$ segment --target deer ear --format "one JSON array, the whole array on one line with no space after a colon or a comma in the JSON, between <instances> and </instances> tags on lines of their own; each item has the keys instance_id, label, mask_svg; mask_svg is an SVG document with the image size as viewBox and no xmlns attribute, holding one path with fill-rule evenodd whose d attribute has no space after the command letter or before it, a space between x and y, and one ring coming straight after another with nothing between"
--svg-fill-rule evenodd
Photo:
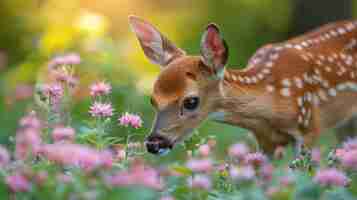
<instances>
[{"instance_id":1,"label":"deer ear","mask_svg":"<svg viewBox=\"0 0 357 200\"><path fill-rule=\"evenodd\" d=\"M203 35L201 41L201 54L203 63L213 69L218 77L219 78L223 78L224 72L224 68L227 62L228 58L228 48L225 41L224 40L221 36L219 30L219 28L214 24L209 24L206 29L206 30Z\"/></svg>"},{"instance_id":2,"label":"deer ear","mask_svg":"<svg viewBox=\"0 0 357 200\"><path fill-rule=\"evenodd\" d=\"M135 16L129 16L129 22L133 31L134 31L137 37L144 52L147 57L152 63L157 64L163 67L167 66L171 62L175 59L185 54L185 52L177 47L157 30L156 28L149 23Z\"/></svg>"}]
</instances>

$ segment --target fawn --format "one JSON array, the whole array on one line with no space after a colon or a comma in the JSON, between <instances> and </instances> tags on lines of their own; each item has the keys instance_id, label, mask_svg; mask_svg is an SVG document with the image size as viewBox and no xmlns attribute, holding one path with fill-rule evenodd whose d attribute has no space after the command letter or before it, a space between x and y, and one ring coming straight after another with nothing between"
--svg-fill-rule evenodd
<instances>
[{"instance_id":1,"label":"fawn","mask_svg":"<svg viewBox=\"0 0 357 200\"><path fill-rule=\"evenodd\" d=\"M181 49L177 47L149 23L135 16L129 16L130 24L138 39L145 54L150 61L160 66L162 70L154 85L151 101L157 112L151 133L146 140L146 147L149 152L155 154L165 153L184 138L204 120L209 119L242 127L251 131L255 136L261 148L267 153L271 153L279 146L283 146L295 141L299 144L310 146L316 141L320 133L351 117L357 110L357 21L344 21L328 24L316 30L285 42L266 45L259 49L249 61L247 68L240 70L231 70L225 68L228 57L228 48L216 24L209 24L203 34L200 45L201 51L199 56L189 56Z\"/></svg>"}]
</instances>

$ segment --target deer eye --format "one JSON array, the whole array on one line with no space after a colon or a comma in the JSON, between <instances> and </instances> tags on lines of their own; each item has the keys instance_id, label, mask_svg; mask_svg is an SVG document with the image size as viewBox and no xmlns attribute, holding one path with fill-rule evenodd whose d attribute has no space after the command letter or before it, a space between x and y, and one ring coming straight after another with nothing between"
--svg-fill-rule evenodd
<instances>
[{"instance_id":1,"label":"deer eye","mask_svg":"<svg viewBox=\"0 0 357 200\"><path fill-rule=\"evenodd\" d=\"M197 108L199 104L199 97L189 97L185 99L184 98L183 106L186 110L190 110L191 111Z\"/></svg>"}]
</instances>

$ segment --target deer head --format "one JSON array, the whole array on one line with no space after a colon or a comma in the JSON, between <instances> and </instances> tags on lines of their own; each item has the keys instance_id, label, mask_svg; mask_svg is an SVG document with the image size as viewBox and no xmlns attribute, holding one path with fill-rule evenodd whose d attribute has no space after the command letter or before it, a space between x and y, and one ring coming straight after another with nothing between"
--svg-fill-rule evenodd
<instances>
[{"instance_id":1,"label":"deer head","mask_svg":"<svg viewBox=\"0 0 357 200\"><path fill-rule=\"evenodd\" d=\"M133 31L134 31L146 56L153 63L159 65L161 71L154 85L151 100L152 105L156 110L156 114L150 135L146 138L146 147L149 152L155 154L163 154L172 148L186 137L208 117L212 113L218 112L218 99L221 94L220 88L224 78L224 69L227 62L228 54L228 49L225 42L221 36L218 27L213 24L209 24L203 34L201 42L201 54L197 56L188 56L184 51L177 47L153 26L147 22L135 16L130 16L129 21Z\"/></svg>"}]
</instances>

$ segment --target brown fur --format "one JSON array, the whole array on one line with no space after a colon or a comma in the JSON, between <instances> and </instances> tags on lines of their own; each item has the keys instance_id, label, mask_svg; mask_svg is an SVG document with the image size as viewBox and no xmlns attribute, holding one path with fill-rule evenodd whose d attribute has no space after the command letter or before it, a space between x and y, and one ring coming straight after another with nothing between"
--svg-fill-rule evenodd
<instances>
[{"instance_id":1,"label":"brown fur","mask_svg":"<svg viewBox=\"0 0 357 200\"><path fill-rule=\"evenodd\" d=\"M347 81L357 81L350 79L347 75L337 76L337 72L340 68L342 61L336 60L332 63L316 63L318 56L330 56L336 53L344 53L356 59L356 48L347 48L352 38L357 38L357 28L350 31L346 31L348 22L339 22L327 25L319 29L283 43L267 45L260 49L250 60L247 67L242 70L225 70L224 79L217 79L217 69L205 65L201 56L188 56L181 54L164 67L155 83L152 97L157 104L158 112L153 128L153 133L164 136L174 143L180 141L212 113L217 112L225 113L224 119L218 119L219 121L249 129L256 137L262 149L269 153L273 152L276 147L287 144L295 139L304 138L305 144L310 145L314 143L321 132L349 118L357 109L357 93L346 91L338 91L337 96L331 96L328 101L321 101L316 105L305 99L302 106L298 104L298 99L310 92L316 97L318 89L322 88L320 84L304 82L304 86L301 88L291 82L292 86L285 86L281 83L286 79L292 81L296 77L301 79L306 74L311 77L315 75L317 68L322 78L326 79L333 89L337 84ZM182 108L182 102L190 95L198 96L201 101L198 111L186 113ZM315 41L325 34L342 26L346 32L339 36L329 38L324 41ZM305 125L297 121L301 116L302 108L311 111L311 118L304 116L309 122ZM257 78L259 73L269 68L265 76L253 83L237 80L237 77L248 77L250 81ZM357 75L357 61L351 67L347 68L348 72L355 70ZM325 72L323 66L331 65L333 73ZM314 40L311 45L301 46L304 42ZM273 64L268 68L266 64L272 61L272 57L276 57ZM267 86L272 86L274 91L267 90ZM284 92L285 87L289 88L288 92ZM312 56L308 59L304 59L304 57ZM323 88L327 91L330 88ZM285 47L289 45L293 47Z\"/></svg>"}]
</instances>

